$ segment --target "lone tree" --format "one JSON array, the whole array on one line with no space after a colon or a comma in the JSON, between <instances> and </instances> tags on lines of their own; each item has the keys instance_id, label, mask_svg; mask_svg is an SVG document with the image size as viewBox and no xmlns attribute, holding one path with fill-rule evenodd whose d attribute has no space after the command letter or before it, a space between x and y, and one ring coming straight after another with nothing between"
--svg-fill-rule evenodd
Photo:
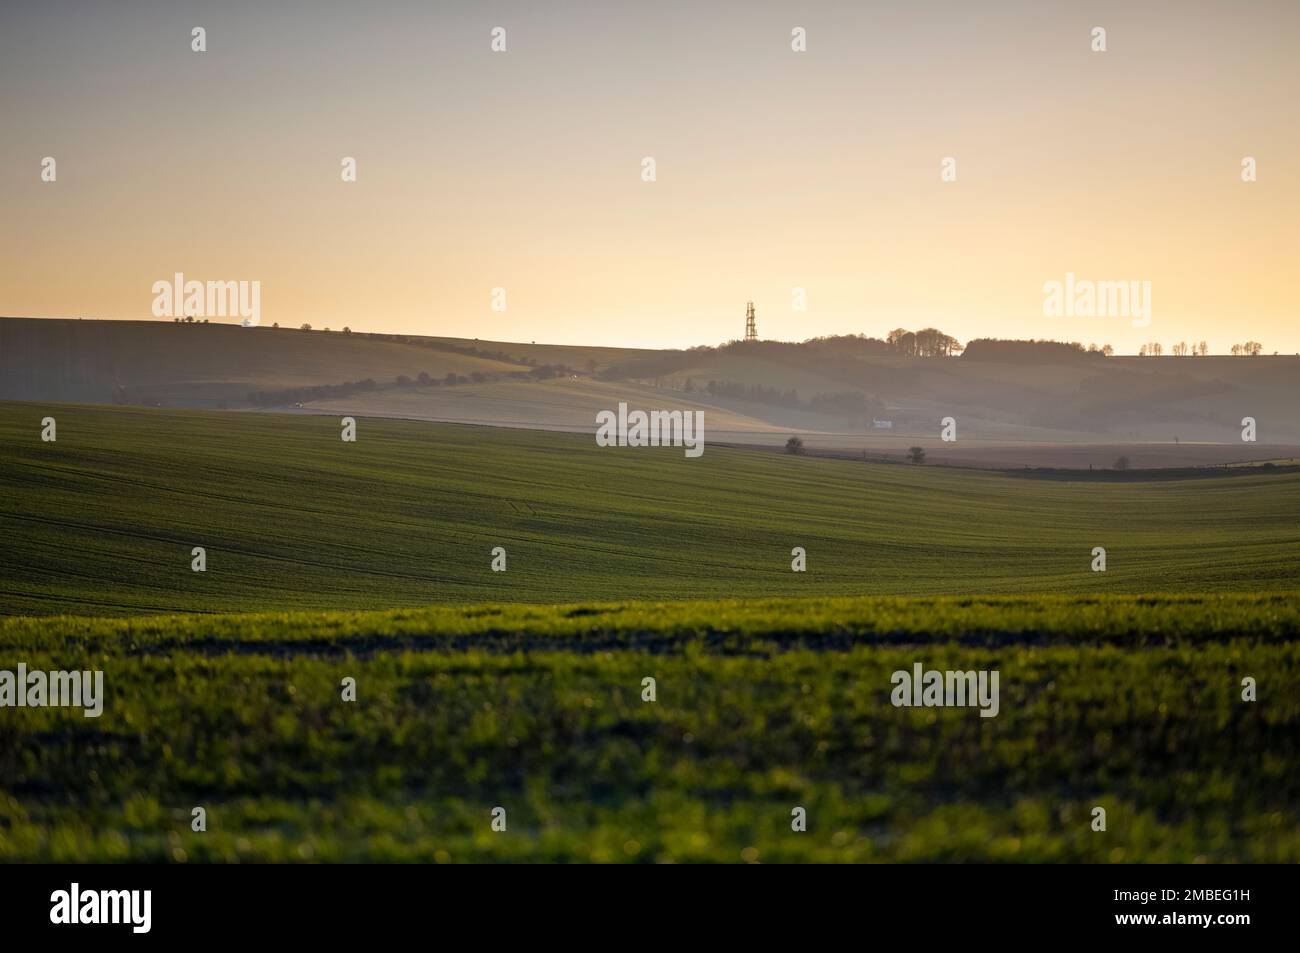
<instances>
[{"instance_id":1,"label":"lone tree","mask_svg":"<svg viewBox=\"0 0 1300 953\"><path fill-rule=\"evenodd\" d=\"M1125 470L1129 469L1130 463L1129 458L1125 455L1121 455L1116 460L1113 466L1114 470Z\"/></svg>"},{"instance_id":2,"label":"lone tree","mask_svg":"<svg viewBox=\"0 0 1300 953\"><path fill-rule=\"evenodd\" d=\"M804 448L804 444L801 438L797 436L791 436L787 441L785 445L785 452L789 454L801 454Z\"/></svg>"},{"instance_id":3,"label":"lone tree","mask_svg":"<svg viewBox=\"0 0 1300 953\"><path fill-rule=\"evenodd\" d=\"M914 446L909 448L908 454L909 460L912 464L923 464L925 461L925 450L919 446Z\"/></svg>"}]
</instances>

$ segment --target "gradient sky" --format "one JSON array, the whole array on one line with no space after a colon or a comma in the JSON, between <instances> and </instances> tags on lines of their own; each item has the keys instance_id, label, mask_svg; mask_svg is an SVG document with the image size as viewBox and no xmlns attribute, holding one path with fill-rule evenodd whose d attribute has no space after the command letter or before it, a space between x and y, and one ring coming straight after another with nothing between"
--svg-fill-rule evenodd
<instances>
[{"instance_id":1,"label":"gradient sky","mask_svg":"<svg viewBox=\"0 0 1300 953\"><path fill-rule=\"evenodd\" d=\"M785 339L935 325L963 341L984 335L1106 342L1129 354L1143 341L1207 340L1218 353L1250 337L1285 353L1300 352L1300 120L1300 2L702 2L79 2L0 5L0 314L149 319L153 283L180 271L195 279L260 280L264 323L531 341L661 347L719 343L742 334L745 301L756 301L760 336ZM1140 331L1124 318L1044 318L1042 285L1071 271L1082 278L1152 282L1153 325ZM491 27L508 29L508 53L489 51ZM1090 52L1091 27L1107 28L1108 53ZM208 52L190 52L191 27L206 27ZM358 182L340 181L341 157L357 158ZM958 182L940 182L942 157L957 158ZM656 157L658 182L640 181L641 157ZM1255 156L1260 181L1241 183L1240 162ZM807 28L808 52L790 51L792 27ZM58 182L40 182L40 161L57 158ZM508 311L489 309L494 286L507 288ZM807 288L808 311L791 309L794 286Z\"/></svg>"}]
</instances>

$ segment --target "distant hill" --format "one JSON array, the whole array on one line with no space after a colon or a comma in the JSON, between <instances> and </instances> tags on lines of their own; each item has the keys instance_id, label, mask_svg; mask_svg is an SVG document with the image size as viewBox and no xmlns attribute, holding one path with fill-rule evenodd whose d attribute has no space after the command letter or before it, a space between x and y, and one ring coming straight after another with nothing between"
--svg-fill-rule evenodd
<instances>
[{"instance_id":1,"label":"distant hill","mask_svg":"<svg viewBox=\"0 0 1300 953\"><path fill-rule=\"evenodd\" d=\"M1285 448L1300 443L1300 357L1106 357L1047 342L973 341L964 357L904 357L879 340L843 336L796 343L765 341L681 350L646 350L395 335L162 322L0 318L0 398L192 408L278 409L469 422L552 430L590 430L595 412L625 399L640 406L706 410L717 440L776 444L799 432L812 448L894 451L936 436L944 416L959 419L959 444L942 447L961 459L973 441L1109 445L1215 443L1232 448L1226 460L1274 445L1271 456L1290 455ZM1244 416L1257 422L1258 447L1240 441ZM872 428L871 419L887 420L891 428Z\"/></svg>"},{"instance_id":2,"label":"distant hill","mask_svg":"<svg viewBox=\"0 0 1300 953\"><path fill-rule=\"evenodd\" d=\"M194 407L247 404L250 392L337 384L370 378L387 383L400 375L499 374L528 369L518 363L472 355L428 339L427 347L364 335L217 324L181 324L152 321L94 321L0 318L0 398Z\"/></svg>"}]
</instances>

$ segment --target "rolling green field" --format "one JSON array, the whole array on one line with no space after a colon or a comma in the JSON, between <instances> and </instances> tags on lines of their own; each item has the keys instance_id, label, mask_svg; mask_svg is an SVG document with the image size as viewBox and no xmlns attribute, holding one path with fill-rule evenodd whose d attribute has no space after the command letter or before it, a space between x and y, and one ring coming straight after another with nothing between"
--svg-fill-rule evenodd
<instances>
[{"instance_id":1,"label":"rolling green field","mask_svg":"<svg viewBox=\"0 0 1300 953\"><path fill-rule=\"evenodd\" d=\"M106 699L98 719L71 708L0 708L0 861L1016 861L1149 862L1300 861L1300 474L1288 472L1020 474L876 464L710 447L694 461L677 449L598 449L589 436L362 418L357 444L342 444L336 418L0 403L0 670L103 670ZM893 707L891 673L925 669L999 671L1002 696L996 718L969 708ZM57 418L58 441L40 442L40 417ZM790 571L791 547L807 548L808 572ZM191 547L207 547L207 572L190 571ZM1091 572L1093 546L1108 549L1108 571ZM508 549L508 571L491 572L491 550ZM207 831L190 830L192 808L207 810ZM793 808L806 809L807 831L791 830ZM507 830L491 830L494 807L506 808ZM1257 701L1241 699L1245 677L1257 680ZM1106 809L1107 830L1092 830L1093 808ZM356 701L342 699L343 679L356 679ZM642 700L644 678L656 679L656 699Z\"/></svg>"},{"instance_id":2,"label":"rolling green field","mask_svg":"<svg viewBox=\"0 0 1300 953\"><path fill-rule=\"evenodd\" d=\"M1300 473L1264 471L1213 476L1065 479L809 458L712 447L693 461L674 448L599 448L590 436L361 418L356 444L343 443L337 418L0 403L0 612L25 615L376 609L464 603L851 595L1200 592L1300 589ZM56 417L58 441L40 442L40 419ZM791 548L806 548L808 572L791 572ZM207 572L191 572L192 547L207 548ZM491 549L506 548L508 571L491 572ZM1107 572L1089 569L1096 545L1108 550Z\"/></svg>"},{"instance_id":3,"label":"rolling green field","mask_svg":"<svg viewBox=\"0 0 1300 953\"><path fill-rule=\"evenodd\" d=\"M289 861L361 860L828 861L1300 861L1300 603L1293 597L1216 596L1081 598L755 600L661 604L485 607L345 614L25 619L0 621L4 658L34 667L103 669L107 700L98 720L69 709L6 709L0 727L0 860ZM985 720L970 708L896 708L890 704L890 674L916 662L931 668L997 668L1001 677L1000 713ZM1258 679L1258 702L1242 702L1240 681ZM207 831L189 829L194 806L207 810ZM506 831L491 831L491 810L506 808ZM790 829L795 806L807 811L807 831ZM356 678L356 702L341 699L343 678ZM656 701L641 700L644 677L656 678ZM1107 830L1092 831L1092 808L1107 812Z\"/></svg>"}]
</instances>

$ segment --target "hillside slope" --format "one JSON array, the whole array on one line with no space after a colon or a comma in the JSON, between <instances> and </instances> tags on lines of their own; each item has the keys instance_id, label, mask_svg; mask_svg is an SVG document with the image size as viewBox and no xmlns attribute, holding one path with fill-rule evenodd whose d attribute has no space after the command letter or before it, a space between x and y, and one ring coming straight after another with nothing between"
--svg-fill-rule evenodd
<instances>
[{"instance_id":1,"label":"hillside slope","mask_svg":"<svg viewBox=\"0 0 1300 953\"><path fill-rule=\"evenodd\" d=\"M0 398L179 407L304 409L555 429L588 430L596 408L608 409L622 399L711 411L716 434L768 434L757 443L779 443L795 432L826 449L895 452L937 436L945 416L959 420L959 439L997 444L1219 444L1222 453L1175 455L1178 465L1300 455L1300 357L1109 358L1061 357L1053 351L1005 359L899 357L829 341L798 345L768 342L680 352L363 334L162 322L71 321L0 318ZM304 394L303 388L335 387L361 381L374 382L365 393ZM539 394L522 383L564 377L566 394ZM1243 443L1241 420L1256 420L1257 443ZM966 449L950 445L939 448L959 462ZM430 384L420 390L400 381L423 376ZM892 430L872 430L872 418L892 421ZM1019 455L1007 465L1033 464L1035 458Z\"/></svg>"},{"instance_id":2,"label":"hillside slope","mask_svg":"<svg viewBox=\"0 0 1300 953\"><path fill-rule=\"evenodd\" d=\"M363 335L217 324L192 325L163 322L68 321L0 318L0 399L18 399L199 407L246 406L249 393L371 379L388 383L398 375L499 374L521 371L521 365L446 350L372 339Z\"/></svg>"},{"instance_id":3,"label":"hillside slope","mask_svg":"<svg viewBox=\"0 0 1300 953\"><path fill-rule=\"evenodd\" d=\"M338 418L3 403L0 412L0 575L0 607L8 614L145 614L150 612L376 608L476 601L524 602L861 594L1194 592L1300 587L1300 473L1280 470L1129 479L1025 479L997 473L811 458L709 446L699 459L687 459L680 448L600 448L590 436L361 418L356 443L342 443ZM42 443L40 421L49 414L57 419L58 441ZM500 545L508 552L507 572L491 571L491 550ZM791 572L791 549L806 548L807 572ZM1109 553L1107 572L1090 571L1093 547ZM207 550L207 572L190 571L194 546Z\"/></svg>"}]
</instances>

